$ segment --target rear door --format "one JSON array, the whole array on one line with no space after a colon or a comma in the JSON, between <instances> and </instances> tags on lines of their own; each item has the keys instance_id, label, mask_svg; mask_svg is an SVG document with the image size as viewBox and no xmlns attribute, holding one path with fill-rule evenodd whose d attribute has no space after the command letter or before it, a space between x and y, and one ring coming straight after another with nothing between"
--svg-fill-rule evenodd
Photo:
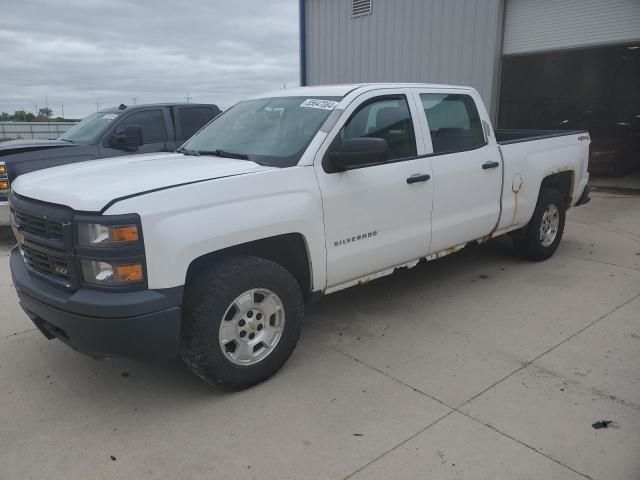
<instances>
[{"instance_id":1,"label":"rear door","mask_svg":"<svg viewBox=\"0 0 640 480\"><path fill-rule=\"evenodd\" d=\"M175 127L176 135L176 143L178 148L181 145L217 115L220 112L211 107L205 106L181 106L174 108Z\"/></svg>"},{"instance_id":2,"label":"rear door","mask_svg":"<svg viewBox=\"0 0 640 480\"><path fill-rule=\"evenodd\" d=\"M486 112L475 92L463 90L417 89L413 91L416 102L420 107L419 117L425 131L426 149L431 152L431 165L433 172L433 207L431 223L431 237L430 254L480 238L490 233L498 222L500 210L500 195L502 183L502 168L500 155L495 141L490 141L485 134L484 123L489 131L489 120Z\"/></svg>"},{"instance_id":3,"label":"rear door","mask_svg":"<svg viewBox=\"0 0 640 480\"><path fill-rule=\"evenodd\" d=\"M323 202L327 257L327 286L332 287L424 256L428 251L432 187L428 179L431 172L430 159L419 155L425 154L423 135L415 119L419 113L408 89L388 89L382 95L380 90L363 94L350 104L332 129L316 157L315 167ZM384 138L390 144L387 161L346 171L333 172L326 165L328 154L342 139L369 137ZM414 175L422 178L408 181Z\"/></svg>"},{"instance_id":4,"label":"rear door","mask_svg":"<svg viewBox=\"0 0 640 480\"><path fill-rule=\"evenodd\" d=\"M131 112L125 115L106 133L101 142L101 152L103 157L108 157L131 154L152 153L164 151L172 151L176 149L173 129L167 108L159 107L152 107ZM143 144L134 151L127 151L114 148L110 145L109 140L110 136L120 132L124 132L125 128L130 125L137 125L141 127L143 140Z\"/></svg>"}]
</instances>

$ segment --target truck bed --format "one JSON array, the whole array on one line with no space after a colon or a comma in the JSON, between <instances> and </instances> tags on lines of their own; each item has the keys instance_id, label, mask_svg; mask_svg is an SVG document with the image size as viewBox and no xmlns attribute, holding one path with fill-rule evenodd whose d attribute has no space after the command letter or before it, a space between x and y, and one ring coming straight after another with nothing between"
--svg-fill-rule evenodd
<instances>
[{"instance_id":1,"label":"truck bed","mask_svg":"<svg viewBox=\"0 0 640 480\"><path fill-rule=\"evenodd\" d=\"M567 207L573 206L581 196L588 182L587 164L589 152L589 133L582 130L496 130L495 135L503 162L503 187L501 201L502 208L498 230L524 226L528 223L535 209L539 192L545 177L558 175L567 186L564 190L569 192L566 199Z\"/></svg>"},{"instance_id":2,"label":"truck bed","mask_svg":"<svg viewBox=\"0 0 640 480\"><path fill-rule=\"evenodd\" d=\"M562 136L581 134L581 133L588 134L587 130L535 130L513 129L497 129L494 130L497 142L502 145L531 141Z\"/></svg>"}]
</instances>

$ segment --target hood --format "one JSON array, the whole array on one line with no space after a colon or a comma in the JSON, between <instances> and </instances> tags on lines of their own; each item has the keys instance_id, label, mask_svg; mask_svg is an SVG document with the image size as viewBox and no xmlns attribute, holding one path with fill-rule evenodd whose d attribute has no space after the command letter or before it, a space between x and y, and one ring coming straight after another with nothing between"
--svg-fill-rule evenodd
<instances>
[{"instance_id":1,"label":"hood","mask_svg":"<svg viewBox=\"0 0 640 480\"><path fill-rule=\"evenodd\" d=\"M30 139L28 140L12 140L4 142L0 142L0 157L17 153L29 151L33 151L61 147L67 147L75 145L69 142L58 140Z\"/></svg>"},{"instance_id":2,"label":"hood","mask_svg":"<svg viewBox=\"0 0 640 480\"><path fill-rule=\"evenodd\" d=\"M25 197L55 204L64 205L79 211L100 211L111 201L120 198L194 182L273 169L275 167L264 167L250 161L207 156L187 156L177 153L133 155L66 165L38 171L20 176L12 186L14 192Z\"/></svg>"}]
</instances>

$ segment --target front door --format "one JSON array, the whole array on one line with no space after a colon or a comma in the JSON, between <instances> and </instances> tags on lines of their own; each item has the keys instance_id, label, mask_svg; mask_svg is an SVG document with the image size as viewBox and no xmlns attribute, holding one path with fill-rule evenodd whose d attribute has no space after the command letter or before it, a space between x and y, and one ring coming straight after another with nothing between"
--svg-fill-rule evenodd
<instances>
[{"instance_id":1,"label":"front door","mask_svg":"<svg viewBox=\"0 0 640 480\"><path fill-rule=\"evenodd\" d=\"M417 156L424 153L422 133L414 120L418 111L413 101L405 90L393 89L380 96L379 92L370 92L359 97L350 105L330 133L327 142L331 142L330 147L320 150L315 166L323 201L327 257L327 287L338 285L424 256L428 250L429 242L432 186L428 178L431 174L430 159ZM371 137L384 138L389 144L389 154L386 162L345 171L327 173L327 154L343 140L356 137ZM421 181L409 180L413 176L421 177Z\"/></svg>"},{"instance_id":2,"label":"front door","mask_svg":"<svg viewBox=\"0 0 640 480\"><path fill-rule=\"evenodd\" d=\"M101 144L101 153L103 157L110 157L124 155L174 151L176 148L176 143L172 138L173 132L167 132L167 118L168 112L161 108L151 108L132 112L125 117L110 131L105 136ZM131 125L136 125L141 127L143 140L143 145L139 146L135 151L130 151L114 148L109 144L109 137L114 134L124 131L126 127Z\"/></svg>"}]
</instances>

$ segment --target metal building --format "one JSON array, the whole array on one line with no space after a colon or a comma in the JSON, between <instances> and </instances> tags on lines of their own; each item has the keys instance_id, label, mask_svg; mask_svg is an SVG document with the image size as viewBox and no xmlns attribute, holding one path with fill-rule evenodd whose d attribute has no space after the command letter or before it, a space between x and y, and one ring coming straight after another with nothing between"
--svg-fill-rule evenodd
<instances>
[{"instance_id":1,"label":"metal building","mask_svg":"<svg viewBox=\"0 0 640 480\"><path fill-rule=\"evenodd\" d=\"M493 105L496 93L502 31L502 0L373 0L366 2L355 0L302 0L301 10L304 20L301 42L302 62L301 83L309 85L369 81L392 82L422 82L472 85L480 92L488 107Z\"/></svg>"},{"instance_id":2,"label":"metal building","mask_svg":"<svg viewBox=\"0 0 640 480\"><path fill-rule=\"evenodd\" d=\"M615 161L602 155L603 168L620 173L640 166L640 0L300 0L301 85L387 81L444 83L470 85L480 92L494 120L503 128L589 128L597 148L605 152L617 151Z\"/></svg>"}]
</instances>

